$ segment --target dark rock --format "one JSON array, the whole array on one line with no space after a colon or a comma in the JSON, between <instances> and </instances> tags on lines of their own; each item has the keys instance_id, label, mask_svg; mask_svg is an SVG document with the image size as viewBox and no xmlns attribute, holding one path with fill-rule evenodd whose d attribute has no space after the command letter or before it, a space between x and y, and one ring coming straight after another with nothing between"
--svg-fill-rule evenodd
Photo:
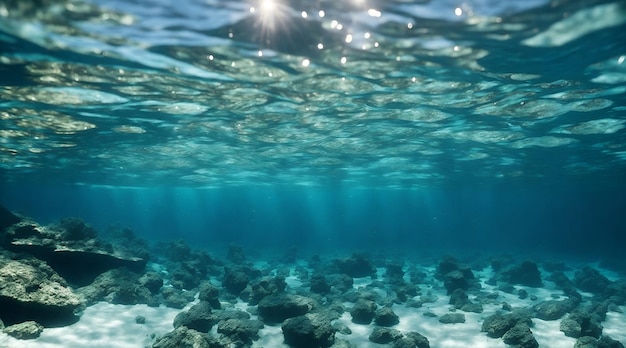
<instances>
[{"instance_id":1,"label":"dark rock","mask_svg":"<svg viewBox=\"0 0 626 348\"><path fill-rule=\"evenodd\" d=\"M332 326L335 331L345 335L349 335L352 334L352 330L345 324L339 321L336 322L332 324Z\"/></svg>"},{"instance_id":2,"label":"dark rock","mask_svg":"<svg viewBox=\"0 0 626 348\"><path fill-rule=\"evenodd\" d=\"M466 290L470 288L471 284L465 277L462 271L458 270L454 270L444 275L444 287L446 288L448 296L456 290Z\"/></svg>"},{"instance_id":3,"label":"dark rock","mask_svg":"<svg viewBox=\"0 0 626 348\"><path fill-rule=\"evenodd\" d=\"M611 283L609 279L604 276L597 270L588 266L580 270L575 273L574 284L580 289L586 292L598 293L602 293Z\"/></svg>"},{"instance_id":4,"label":"dark rock","mask_svg":"<svg viewBox=\"0 0 626 348\"><path fill-rule=\"evenodd\" d=\"M531 331L529 326L525 323L517 323L516 325L505 333L502 338L505 343L509 345L521 348L535 348L539 347L538 343L534 337Z\"/></svg>"},{"instance_id":5,"label":"dark rock","mask_svg":"<svg viewBox=\"0 0 626 348\"><path fill-rule=\"evenodd\" d=\"M44 327L38 323L34 321L27 321L21 323L12 325L4 328L2 331L6 334L15 338L23 340L34 339L40 336L44 329Z\"/></svg>"},{"instance_id":6,"label":"dark rock","mask_svg":"<svg viewBox=\"0 0 626 348\"><path fill-rule=\"evenodd\" d=\"M158 273L150 271L146 273L138 279L139 284L143 286L149 290L153 294L157 294L163 285L163 279Z\"/></svg>"},{"instance_id":7,"label":"dark rock","mask_svg":"<svg viewBox=\"0 0 626 348\"><path fill-rule=\"evenodd\" d=\"M531 261L526 261L521 264L510 268L502 273L502 276L504 280L512 284L518 284L531 287L541 287L542 285L541 275L538 268L537 264Z\"/></svg>"},{"instance_id":8,"label":"dark rock","mask_svg":"<svg viewBox=\"0 0 626 348\"><path fill-rule=\"evenodd\" d=\"M380 326L389 327L395 325L399 323L399 317L395 314L391 308L387 307L382 307L375 312L374 322Z\"/></svg>"},{"instance_id":9,"label":"dark rock","mask_svg":"<svg viewBox=\"0 0 626 348\"><path fill-rule=\"evenodd\" d=\"M162 294L164 304L168 307L172 308L181 309L194 300L194 296L193 292L185 292L181 290L170 287L164 287L161 291L161 296Z\"/></svg>"},{"instance_id":10,"label":"dark rock","mask_svg":"<svg viewBox=\"0 0 626 348\"><path fill-rule=\"evenodd\" d=\"M518 317L513 314L509 313L505 314L499 313L495 313L485 319L482 325L481 330L482 332L486 332L489 337L495 338L499 338L501 337L518 323Z\"/></svg>"},{"instance_id":11,"label":"dark rock","mask_svg":"<svg viewBox=\"0 0 626 348\"><path fill-rule=\"evenodd\" d=\"M315 274L311 276L310 283L310 291L314 293L320 294L324 294L329 293L331 289L331 285L327 281L326 277L321 274Z\"/></svg>"},{"instance_id":12,"label":"dark rock","mask_svg":"<svg viewBox=\"0 0 626 348\"><path fill-rule=\"evenodd\" d=\"M116 304L121 304L132 305L140 303L148 304L152 302L152 294L149 289L141 285L140 280L140 275L125 268L121 268L104 272L100 275L89 285L77 290L86 299L88 304L92 304L99 301L105 301Z\"/></svg>"},{"instance_id":13,"label":"dark rock","mask_svg":"<svg viewBox=\"0 0 626 348\"><path fill-rule=\"evenodd\" d=\"M123 253L106 246L98 239L94 230L79 219L65 219L59 225L41 226L33 221L24 220L7 228L5 236L8 250L28 253L44 261L69 282L78 286L89 284L97 276L107 270L124 267L138 271L143 271L147 260Z\"/></svg>"},{"instance_id":14,"label":"dark rock","mask_svg":"<svg viewBox=\"0 0 626 348\"><path fill-rule=\"evenodd\" d=\"M450 324L463 323L465 322L465 314L461 313L446 313L439 318L439 322L446 324Z\"/></svg>"},{"instance_id":15,"label":"dark rock","mask_svg":"<svg viewBox=\"0 0 626 348\"><path fill-rule=\"evenodd\" d=\"M520 299L524 299L528 298L528 293L525 289L522 289L518 290L518 296Z\"/></svg>"},{"instance_id":16,"label":"dark rock","mask_svg":"<svg viewBox=\"0 0 626 348\"><path fill-rule=\"evenodd\" d=\"M544 301L538 304L533 307L536 317L543 320L555 320L559 319L564 315L572 310L578 305L577 301L567 299L565 300L552 300Z\"/></svg>"},{"instance_id":17,"label":"dark rock","mask_svg":"<svg viewBox=\"0 0 626 348\"><path fill-rule=\"evenodd\" d=\"M8 227L17 223L21 221L20 217L14 214L9 210L4 207L5 206L0 205L0 234Z\"/></svg>"},{"instance_id":18,"label":"dark rock","mask_svg":"<svg viewBox=\"0 0 626 348\"><path fill-rule=\"evenodd\" d=\"M377 306L375 302L371 300L359 299L352 308L350 312L352 318L352 322L359 324L370 324L373 319L375 315Z\"/></svg>"},{"instance_id":19,"label":"dark rock","mask_svg":"<svg viewBox=\"0 0 626 348\"><path fill-rule=\"evenodd\" d=\"M602 336L598 342L598 348L624 348L624 346L621 342L614 340L611 338L607 336Z\"/></svg>"},{"instance_id":20,"label":"dark rock","mask_svg":"<svg viewBox=\"0 0 626 348\"><path fill-rule=\"evenodd\" d=\"M483 306L479 303L465 303L460 309L465 312L482 313L483 311Z\"/></svg>"},{"instance_id":21,"label":"dark rock","mask_svg":"<svg viewBox=\"0 0 626 348\"><path fill-rule=\"evenodd\" d=\"M312 309L313 305L313 300L304 296L288 294L279 294L275 295L270 295L265 297L259 302L257 307L260 315L264 322L269 323L280 323L289 318L304 315Z\"/></svg>"},{"instance_id":22,"label":"dark rock","mask_svg":"<svg viewBox=\"0 0 626 348\"><path fill-rule=\"evenodd\" d=\"M588 336L598 338L601 336L603 328L601 324L601 318L595 313L577 310L573 312L561 321L560 325L560 329L567 337L578 338L584 336Z\"/></svg>"},{"instance_id":23,"label":"dark rock","mask_svg":"<svg viewBox=\"0 0 626 348\"><path fill-rule=\"evenodd\" d=\"M319 313L308 314L291 318L285 320L281 327L283 334L285 343L292 347L303 348L309 348L328 347L332 346L335 340L335 329L333 328L329 319Z\"/></svg>"},{"instance_id":24,"label":"dark rock","mask_svg":"<svg viewBox=\"0 0 626 348\"><path fill-rule=\"evenodd\" d=\"M62 326L73 323L79 319L73 312L82 305L82 300L73 292L64 279L44 262L33 258L18 258L10 259L0 254L0 318L5 324L10 325L26 321L33 320L47 327Z\"/></svg>"},{"instance_id":25,"label":"dark rock","mask_svg":"<svg viewBox=\"0 0 626 348\"><path fill-rule=\"evenodd\" d=\"M405 336L393 342L393 348L430 348L428 339L424 336L416 332L410 332L405 334Z\"/></svg>"},{"instance_id":26,"label":"dark rock","mask_svg":"<svg viewBox=\"0 0 626 348\"><path fill-rule=\"evenodd\" d=\"M252 343L252 341L259 338L258 331L264 327L263 323L257 320L243 319L227 319L218 323L217 332L230 338L231 341L236 342L242 342L248 345Z\"/></svg>"},{"instance_id":27,"label":"dark rock","mask_svg":"<svg viewBox=\"0 0 626 348\"><path fill-rule=\"evenodd\" d=\"M226 348L228 345L221 345L214 343L208 335L186 327L182 326L166 334L156 340L152 347L153 348L215 348L220 347Z\"/></svg>"},{"instance_id":28,"label":"dark rock","mask_svg":"<svg viewBox=\"0 0 626 348\"><path fill-rule=\"evenodd\" d=\"M138 324L145 324L146 322L146 318L143 316L140 315L135 317L135 322Z\"/></svg>"},{"instance_id":29,"label":"dark rock","mask_svg":"<svg viewBox=\"0 0 626 348\"><path fill-rule=\"evenodd\" d=\"M219 322L231 319L245 320L251 318L251 316L248 312L240 310L221 310L223 311L219 311L213 312L213 317L215 321L219 323Z\"/></svg>"},{"instance_id":30,"label":"dark rock","mask_svg":"<svg viewBox=\"0 0 626 348\"><path fill-rule=\"evenodd\" d=\"M185 326L190 329L205 333L210 330L214 323L214 319L212 315L211 306L207 301L201 301L194 305L187 311L179 313L175 318L173 324L175 328Z\"/></svg>"},{"instance_id":31,"label":"dark rock","mask_svg":"<svg viewBox=\"0 0 626 348\"><path fill-rule=\"evenodd\" d=\"M376 271L374 267L370 261L362 254L354 253L351 257L339 259L335 260L334 264L338 268L341 273L345 273L351 277L356 278L374 275Z\"/></svg>"},{"instance_id":32,"label":"dark rock","mask_svg":"<svg viewBox=\"0 0 626 348\"><path fill-rule=\"evenodd\" d=\"M353 278L350 276L346 274L334 274L330 276L329 275L329 279L332 287L336 289L341 292L345 292L353 289Z\"/></svg>"},{"instance_id":33,"label":"dark rock","mask_svg":"<svg viewBox=\"0 0 626 348\"><path fill-rule=\"evenodd\" d=\"M198 299L201 301L206 301L210 303L213 309L220 309L221 305L219 299L219 289L208 281L204 281L199 286L199 290Z\"/></svg>"},{"instance_id":34,"label":"dark rock","mask_svg":"<svg viewBox=\"0 0 626 348\"><path fill-rule=\"evenodd\" d=\"M596 338L588 336L584 336L579 338L578 338L574 346L574 348L599 348L598 345L598 341Z\"/></svg>"},{"instance_id":35,"label":"dark rock","mask_svg":"<svg viewBox=\"0 0 626 348\"><path fill-rule=\"evenodd\" d=\"M449 304L453 305L456 309L459 309L470 302L468 297L464 290L456 288L450 296Z\"/></svg>"},{"instance_id":36,"label":"dark rock","mask_svg":"<svg viewBox=\"0 0 626 348\"><path fill-rule=\"evenodd\" d=\"M263 278L257 281L251 283L251 295L249 301L249 305L254 305L258 303L261 299L267 296L272 295L278 294L284 292L286 285L285 278L281 276L277 276L270 278Z\"/></svg>"},{"instance_id":37,"label":"dark rock","mask_svg":"<svg viewBox=\"0 0 626 348\"><path fill-rule=\"evenodd\" d=\"M245 271L240 267L226 267L224 277L222 284L226 290L230 293L234 295L238 295L245 289L249 282L249 278Z\"/></svg>"},{"instance_id":38,"label":"dark rock","mask_svg":"<svg viewBox=\"0 0 626 348\"><path fill-rule=\"evenodd\" d=\"M402 338L402 334L400 331L393 329L381 327L376 327L369 336L369 340L375 343L382 344L387 344Z\"/></svg>"}]
</instances>

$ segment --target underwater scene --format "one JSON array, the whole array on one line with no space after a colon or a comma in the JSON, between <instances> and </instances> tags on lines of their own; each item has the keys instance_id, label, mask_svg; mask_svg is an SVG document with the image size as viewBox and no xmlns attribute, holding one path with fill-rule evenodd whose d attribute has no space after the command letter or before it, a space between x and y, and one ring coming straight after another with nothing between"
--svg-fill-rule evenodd
<instances>
[{"instance_id":1,"label":"underwater scene","mask_svg":"<svg viewBox=\"0 0 626 348\"><path fill-rule=\"evenodd\" d=\"M626 345L626 1L617 0L0 0L0 348L207 348L457 348L618 348Z\"/></svg>"}]
</instances>

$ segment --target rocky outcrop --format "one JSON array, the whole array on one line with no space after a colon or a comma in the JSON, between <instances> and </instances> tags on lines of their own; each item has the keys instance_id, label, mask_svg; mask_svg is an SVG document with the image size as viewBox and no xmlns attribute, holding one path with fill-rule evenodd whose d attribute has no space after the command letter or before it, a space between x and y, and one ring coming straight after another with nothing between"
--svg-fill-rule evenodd
<instances>
[{"instance_id":1,"label":"rocky outcrop","mask_svg":"<svg viewBox=\"0 0 626 348\"><path fill-rule=\"evenodd\" d=\"M354 305L350 311L352 322L359 324L370 324L373 319L374 319L377 307L376 303L374 301L366 299L359 299Z\"/></svg>"},{"instance_id":2,"label":"rocky outcrop","mask_svg":"<svg viewBox=\"0 0 626 348\"><path fill-rule=\"evenodd\" d=\"M336 259L334 263L340 273L345 273L351 277L356 278L375 275L376 270L370 260L366 258L363 254L354 253L354 254L346 258Z\"/></svg>"},{"instance_id":3,"label":"rocky outcrop","mask_svg":"<svg viewBox=\"0 0 626 348\"><path fill-rule=\"evenodd\" d=\"M439 322L445 324L450 324L465 323L465 314L461 313L446 313L439 318Z\"/></svg>"},{"instance_id":4,"label":"rocky outcrop","mask_svg":"<svg viewBox=\"0 0 626 348\"><path fill-rule=\"evenodd\" d=\"M506 281L512 284L517 284L536 288L542 286L541 274L536 263L531 261L526 261L518 265L514 266L508 269L502 273L502 280Z\"/></svg>"},{"instance_id":5,"label":"rocky outcrop","mask_svg":"<svg viewBox=\"0 0 626 348\"><path fill-rule=\"evenodd\" d=\"M180 313L175 318L173 324L176 329L182 326L186 326L187 328L196 330L196 331L205 333L210 330L214 323L214 319L212 315L211 305L208 302L200 301L188 310Z\"/></svg>"},{"instance_id":6,"label":"rocky outcrop","mask_svg":"<svg viewBox=\"0 0 626 348\"><path fill-rule=\"evenodd\" d=\"M259 337L258 331L264 327L263 323L257 320L245 319L229 319L218 322L217 332L228 338L235 347L250 346L253 340L257 340Z\"/></svg>"},{"instance_id":7,"label":"rocky outcrop","mask_svg":"<svg viewBox=\"0 0 626 348\"><path fill-rule=\"evenodd\" d=\"M304 296L288 294L279 294L264 297L258 304L257 308L260 316L265 323L280 323L289 318L304 315L312 309L313 305L313 300Z\"/></svg>"},{"instance_id":8,"label":"rocky outcrop","mask_svg":"<svg viewBox=\"0 0 626 348\"><path fill-rule=\"evenodd\" d=\"M136 304L146 304L158 306L159 300L153 291L157 288L158 283L150 283L144 276L125 268L119 268L102 273L89 285L78 289L78 291L86 300L89 305L99 301L106 301L110 303L131 305ZM151 289L141 283L143 283L152 287Z\"/></svg>"},{"instance_id":9,"label":"rocky outcrop","mask_svg":"<svg viewBox=\"0 0 626 348\"><path fill-rule=\"evenodd\" d=\"M402 338L403 335L400 331L393 329L382 327L376 327L369 336L369 340L375 343L382 344L388 344L393 342Z\"/></svg>"},{"instance_id":10,"label":"rocky outcrop","mask_svg":"<svg viewBox=\"0 0 626 348\"><path fill-rule=\"evenodd\" d=\"M79 319L74 313L82 304L82 300L73 292L64 279L44 262L33 258L20 258L14 255L0 255L0 319L7 325L33 320L47 327L61 326L71 324Z\"/></svg>"},{"instance_id":11,"label":"rocky outcrop","mask_svg":"<svg viewBox=\"0 0 626 348\"><path fill-rule=\"evenodd\" d=\"M374 317L374 321L377 325L381 326L388 327L395 325L399 323L399 318L397 314L393 312L392 308L388 307L384 307L377 310Z\"/></svg>"},{"instance_id":12,"label":"rocky outcrop","mask_svg":"<svg viewBox=\"0 0 626 348\"><path fill-rule=\"evenodd\" d=\"M3 329L2 332L8 335L18 339L26 340L30 339L34 339L40 336L44 329L44 327L38 323L34 321L27 321L25 322L9 326Z\"/></svg>"},{"instance_id":13,"label":"rocky outcrop","mask_svg":"<svg viewBox=\"0 0 626 348\"><path fill-rule=\"evenodd\" d=\"M332 346L335 340L335 329L332 327L330 319L319 313L308 314L287 319L281 326L285 342L292 347L305 348L319 348Z\"/></svg>"},{"instance_id":14,"label":"rocky outcrop","mask_svg":"<svg viewBox=\"0 0 626 348\"><path fill-rule=\"evenodd\" d=\"M182 326L158 338L152 346L154 348L179 348L183 347L196 348L225 348L231 346L226 342L221 342L205 333L202 333L192 329L190 329L185 326Z\"/></svg>"},{"instance_id":15,"label":"rocky outcrop","mask_svg":"<svg viewBox=\"0 0 626 348\"><path fill-rule=\"evenodd\" d=\"M46 226L42 226L31 220L24 219L6 228L3 240L3 246L8 250L18 252L25 252L45 261L57 272L70 283L80 286L89 284L97 276L107 270L122 267L140 271L144 269L147 260L118 251L110 244L105 243L98 239L96 231L88 225L78 219L68 218L57 224Z\"/></svg>"}]
</instances>

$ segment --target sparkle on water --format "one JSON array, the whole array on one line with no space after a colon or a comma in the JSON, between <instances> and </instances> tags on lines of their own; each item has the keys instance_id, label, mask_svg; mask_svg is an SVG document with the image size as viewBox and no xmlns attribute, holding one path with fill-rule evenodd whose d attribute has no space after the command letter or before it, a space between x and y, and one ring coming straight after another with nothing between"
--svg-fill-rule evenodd
<instances>
[{"instance_id":1,"label":"sparkle on water","mask_svg":"<svg viewBox=\"0 0 626 348\"><path fill-rule=\"evenodd\" d=\"M75 183L136 186L161 184L198 187L249 184L284 184L317 185L336 181L364 186L411 187L470 178L485 180L622 175L626 166L626 7L622 1L487 1L383 1L361 0L328 1L280 0L240 1L200 0L144 0L47 1L39 3L0 0L0 168L8 180L15 178Z\"/></svg>"}]
</instances>

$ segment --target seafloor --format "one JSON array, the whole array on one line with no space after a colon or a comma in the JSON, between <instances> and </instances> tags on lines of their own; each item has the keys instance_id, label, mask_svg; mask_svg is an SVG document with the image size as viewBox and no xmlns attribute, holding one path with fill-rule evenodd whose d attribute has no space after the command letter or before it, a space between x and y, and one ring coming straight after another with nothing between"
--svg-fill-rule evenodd
<instances>
[{"instance_id":1,"label":"seafloor","mask_svg":"<svg viewBox=\"0 0 626 348\"><path fill-rule=\"evenodd\" d=\"M68 219L46 226L0 207L0 317L4 328L0 334L0 347L420 347L540 347L561 348L622 347L626 339L626 281L622 270L614 264L592 263L548 257L509 255L444 255L434 256L389 254L368 251L344 253L330 250L325 253L309 254L295 248L265 254L235 245L226 246L223 253L197 250L178 240L150 246L126 229L102 235L79 219Z\"/></svg>"}]
</instances>

